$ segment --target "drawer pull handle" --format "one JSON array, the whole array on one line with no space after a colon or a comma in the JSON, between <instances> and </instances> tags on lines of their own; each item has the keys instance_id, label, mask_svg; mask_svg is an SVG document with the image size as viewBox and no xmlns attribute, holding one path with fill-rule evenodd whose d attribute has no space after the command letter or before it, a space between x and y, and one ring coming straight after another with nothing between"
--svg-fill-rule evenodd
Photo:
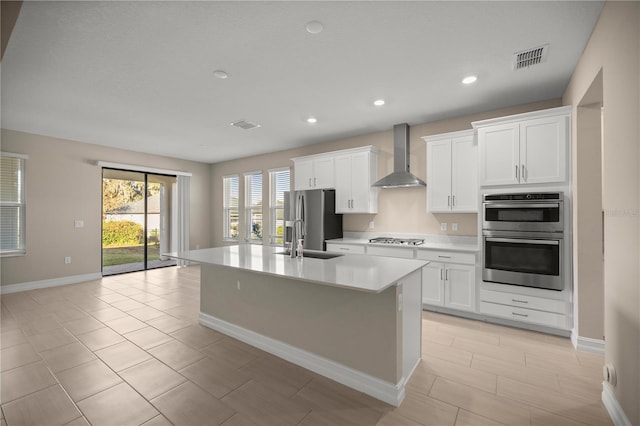
<instances>
[{"instance_id":1,"label":"drawer pull handle","mask_svg":"<svg viewBox=\"0 0 640 426\"><path fill-rule=\"evenodd\" d=\"M444 258L449 259L452 257L450 256L446 256L438 255L438 258Z\"/></svg>"},{"instance_id":2,"label":"drawer pull handle","mask_svg":"<svg viewBox=\"0 0 640 426\"><path fill-rule=\"evenodd\" d=\"M525 300L512 299L512 302L521 303L527 304L529 302Z\"/></svg>"},{"instance_id":3,"label":"drawer pull handle","mask_svg":"<svg viewBox=\"0 0 640 426\"><path fill-rule=\"evenodd\" d=\"M340 250L345 251L349 251L349 248L340 248Z\"/></svg>"},{"instance_id":4,"label":"drawer pull handle","mask_svg":"<svg viewBox=\"0 0 640 426\"><path fill-rule=\"evenodd\" d=\"M512 315L517 316L523 317L527 318L529 316L526 314L519 314L521 313L512 312Z\"/></svg>"}]
</instances>

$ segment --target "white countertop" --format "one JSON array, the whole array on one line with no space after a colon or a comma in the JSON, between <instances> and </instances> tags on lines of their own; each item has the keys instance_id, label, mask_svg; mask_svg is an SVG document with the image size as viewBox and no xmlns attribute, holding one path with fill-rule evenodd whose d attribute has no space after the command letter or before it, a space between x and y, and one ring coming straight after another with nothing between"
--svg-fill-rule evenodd
<instances>
[{"instance_id":1,"label":"white countertop","mask_svg":"<svg viewBox=\"0 0 640 426\"><path fill-rule=\"evenodd\" d=\"M479 250L477 243L457 243L434 241L430 241L426 239L424 243L419 245L399 245L379 243L370 243L368 239L358 238L348 238L343 238L327 240L328 243L347 244L355 245L378 246L394 248L414 248L420 250L444 250L466 252L478 252Z\"/></svg>"},{"instance_id":2,"label":"white countertop","mask_svg":"<svg viewBox=\"0 0 640 426\"><path fill-rule=\"evenodd\" d=\"M404 259L354 254L348 254L330 259L317 259L308 257L301 260L277 253L282 252L284 248L244 244L238 245L170 253L166 256L201 263L229 267L312 282L354 290L370 292L381 292L394 285L404 277L428 264L428 261L413 259Z\"/></svg>"}]
</instances>

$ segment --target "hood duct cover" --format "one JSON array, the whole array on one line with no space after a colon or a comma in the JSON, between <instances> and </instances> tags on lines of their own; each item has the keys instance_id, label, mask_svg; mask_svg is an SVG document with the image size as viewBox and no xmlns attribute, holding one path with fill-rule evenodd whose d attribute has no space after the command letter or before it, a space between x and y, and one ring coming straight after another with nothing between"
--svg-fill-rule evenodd
<instances>
[{"instance_id":1,"label":"hood duct cover","mask_svg":"<svg viewBox=\"0 0 640 426\"><path fill-rule=\"evenodd\" d=\"M425 182L409 172L409 127L407 123L394 125L393 129L394 141L394 171L390 174L374 183L374 187L389 188L426 186Z\"/></svg>"}]
</instances>

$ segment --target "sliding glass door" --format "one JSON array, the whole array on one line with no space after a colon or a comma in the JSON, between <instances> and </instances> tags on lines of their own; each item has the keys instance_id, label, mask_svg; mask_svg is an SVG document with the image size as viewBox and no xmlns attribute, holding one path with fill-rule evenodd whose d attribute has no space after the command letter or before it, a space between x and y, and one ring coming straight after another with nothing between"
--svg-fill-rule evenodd
<instances>
[{"instance_id":1,"label":"sliding glass door","mask_svg":"<svg viewBox=\"0 0 640 426\"><path fill-rule=\"evenodd\" d=\"M102 275L110 275L176 265L176 260L165 258L160 254L171 251L171 226L174 207L173 196L176 191L176 177L115 169L103 168L102 193Z\"/></svg>"}]
</instances>

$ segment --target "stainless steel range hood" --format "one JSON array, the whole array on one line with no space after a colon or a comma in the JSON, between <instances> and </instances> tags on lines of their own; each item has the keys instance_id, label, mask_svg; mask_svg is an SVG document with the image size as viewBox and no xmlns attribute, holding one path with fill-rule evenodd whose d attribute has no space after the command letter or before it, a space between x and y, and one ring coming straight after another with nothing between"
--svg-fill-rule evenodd
<instances>
[{"instance_id":1,"label":"stainless steel range hood","mask_svg":"<svg viewBox=\"0 0 640 426\"><path fill-rule=\"evenodd\" d=\"M411 187L420 186L426 186L425 182L414 175L410 173L409 158L409 127L407 123L393 125L394 143L394 172L384 177L373 184L374 187L389 188Z\"/></svg>"}]
</instances>

